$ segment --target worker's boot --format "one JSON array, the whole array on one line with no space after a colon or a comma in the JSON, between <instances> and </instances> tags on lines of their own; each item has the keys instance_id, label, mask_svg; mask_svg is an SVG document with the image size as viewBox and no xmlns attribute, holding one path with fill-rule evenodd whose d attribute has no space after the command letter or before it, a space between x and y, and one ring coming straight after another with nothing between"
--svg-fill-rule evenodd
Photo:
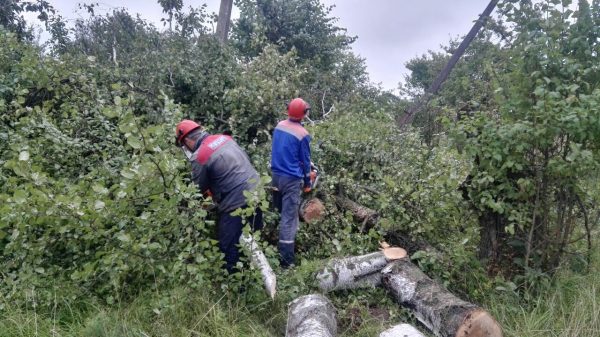
<instances>
[{"instance_id":1,"label":"worker's boot","mask_svg":"<svg viewBox=\"0 0 600 337\"><path fill-rule=\"evenodd\" d=\"M280 255L280 264L282 268L286 269L294 265L295 264L294 243L283 242L279 241L278 247Z\"/></svg>"}]
</instances>

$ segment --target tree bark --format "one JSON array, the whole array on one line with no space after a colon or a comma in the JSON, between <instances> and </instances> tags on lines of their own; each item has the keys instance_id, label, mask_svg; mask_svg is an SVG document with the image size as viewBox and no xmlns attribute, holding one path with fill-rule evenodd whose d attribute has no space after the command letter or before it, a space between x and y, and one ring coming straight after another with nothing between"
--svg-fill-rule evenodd
<instances>
[{"instance_id":1,"label":"tree bark","mask_svg":"<svg viewBox=\"0 0 600 337\"><path fill-rule=\"evenodd\" d=\"M328 264L316 274L320 290L326 292L343 289L368 288L372 288L381 285L381 271L389 262L407 256L406 251L401 248L390 247L384 250L360 256L355 256L330 260Z\"/></svg>"},{"instance_id":2,"label":"tree bark","mask_svg":"<svg viewBox=\"0 0 600 337\"><path fill-rule=\"evenodd\" d=\"M286 332L286 337L333 337L337 335L337 325L335 308L327 298L319 294L312 294L297 298L289 304Z\"/></svg>"},{"instance_id":3,"label":"tree bark","mask_svg":"<svg viewBox=\"0 0 600 337\"><path fill-rule=\"evenodd\" d=\"M341 208L348 211L352 214L355 221L363 224L361 231L363 232L367 231L378 223L380 217L378 212L367 207L359 204L343 196L335 195L336 204ZM395 231L389 231L386 235L386 240L393 245L399 246L404 248L409 252L414 252L419 250L423 250L429 254L437 257L441 262L443 259L443 254L429 243L421 239L415 239L406 233Z\"/></svg>"},{"instance_id":4,"label":"tree bark","mask_svg":"<svg viewBox=\"0 0 600 337\"><path fill-rule=\"evenodd\" d=\"M424 337L426 336L412 326L408 324L399 324L381 333L378 337Z\"/></svg>"},{"instance_id":5,"label":"tree bark","mask_svg":"<svg viewBox=\"0 0 600 337\"><path fill-rule=\"evenodd\" d=\"M478 258L481 260L486 260L489 272L494 273L503 256L508 256L503 251L503 247L507 247L505 240L505 229L506 221L505 217L491 210L484 210L479 217L480 231L480 240L478 254Z\"/></svg>"},{"instance_id":6,"label":"tree bark","mask_svg":"<svg viewBox=\"0 0 600 337\"><path fill-rule=\"evenodd\" d=\"M217 36L220 42L224 44L227 41L230 23L232 7L233 7L233 0L221 0L219 13L217 25Z\"/></svg>"},{"instance_id":7,"label":"tree bark","mask_svg":"<svg viewBox=\"0 0 600 337\"><path fill-rule=\"evenodd\" d=\"M241 247L246 250L249 254L251 262L254 266L260 270L266 290L271 299L274 299L276 294L276 276L271 267L266 257L260 248L251 235L242 234L239 240Z\"/></svg>"},{"instance_id":8,"label":"tree bark","mask_svg":"<svg viewBox=\"0 0 600 337\"><path fill-rule=\"evenodd\" d=\"M367 232L368 230L376 225L379 219L379 215L376 211L361 205L343 196L335 196L336 204L341 208L350 211L356 221L362 223L361 232Z\"/></svg>"},{"instance_id":9,"label":"tree bark","mask_svg":"<svg viewBox=\"0 0 600 337\"><path fill-rule=\"evenodd\" d=\"M406 258L392 262L382 270L382 280L384 286L398 302L410 308L414 313L418 320L431 330L437 337L502 337L501 328L491 315L481 308L471 303L462 300L456 297L426 275Z\"/></svg>"}]
</instances>

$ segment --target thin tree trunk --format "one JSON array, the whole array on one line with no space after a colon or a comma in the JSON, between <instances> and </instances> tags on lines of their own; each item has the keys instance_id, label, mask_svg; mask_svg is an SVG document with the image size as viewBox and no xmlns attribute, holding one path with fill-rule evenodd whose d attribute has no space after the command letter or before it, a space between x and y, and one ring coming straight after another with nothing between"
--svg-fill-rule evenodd
<instances>
[{"instance_id":1,"label":"thin tree trunk","mask_svg":"<svg viewBox=\"0 0 600 337\"><path fill-rule=\"evenodd\" d=\"M453 54L447 64L438 75L430 87L422 97L406 111L404 115L399 119L398 123L401 128L412 123L416 114L420 111L439 90L460 58L464 53L498 3L498 0L491 0L485 9L462 42Z\"/></svg>"}]
</instances>

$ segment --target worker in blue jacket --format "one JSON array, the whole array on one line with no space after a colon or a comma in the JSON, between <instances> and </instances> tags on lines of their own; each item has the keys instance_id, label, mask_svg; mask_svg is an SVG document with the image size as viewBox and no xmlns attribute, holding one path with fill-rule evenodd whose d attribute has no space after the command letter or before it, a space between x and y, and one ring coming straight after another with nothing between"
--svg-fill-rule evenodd
<instances>
[{"instance_id":1,"label":"worker in blue jacket","mask_svg":"<svg viewBox=\"0 0 600 337\"><path fill-rule=\"evenodd\" d=\"M295 238L299 225L299 217L298 213L301 200L301 192L309 193L311 189L311 182L310 175L311 171L310 136L308 132L302 125L302 121L308 114L311 106L301 98L295 98L287 106L288 119L279 122L273 134L271 166L272 172L272 182L275 189L274 198L274 204L281 213L278 248L282 267L287 268L295 263Z\"/></svg>"}]
</instances>

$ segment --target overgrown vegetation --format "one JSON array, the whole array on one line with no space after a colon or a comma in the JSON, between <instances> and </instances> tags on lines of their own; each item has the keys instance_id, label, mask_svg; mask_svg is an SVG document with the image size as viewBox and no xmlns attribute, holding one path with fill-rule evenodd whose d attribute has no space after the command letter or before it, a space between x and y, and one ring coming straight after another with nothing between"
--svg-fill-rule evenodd
<instances>
[{"instance_id":1,"label":"overgrown vegetation","mask_svg":"<svg viewBox=\"0 0 600 337\"><path fill-rule=\"evenodd\" d=\"M510 336L597 336L600 332L598 262L600 106L599 48L600 2L579 1L576 7L565 1L501 1L499 16L479 35L438 96L416 120L414 129L398 130L394 123L412 101L424 92L455 46L411 60L403 99L370 85L363 61L348 49L355 39L336 26L329 10L315 0L238 1L241 12L228 45L219 44L208 29L211 18L203 7L184 9L180 1L159 1L165 12L165 26L160 29L122 9L101 15L94 6L86 6L89 16L68 29L46 1L34 6L13 0L0 7L0 306L2 336L275 336L284 333L287 302L315 290L314 273L324 260L336 256L372 252L383 239L410 247L412 261L457 294L490 308ZM293 271L280 271L273 241L277 232L277 215L268 211L261 241L279 276L278 298L272 303L262 291L259 279L249 267L230 277L224 274L214 234L215 216L204 208L209 204L190 182L185 161L172 142L174 126L182 117L199 120L210 132L230 132L248 152L255 166L267 181L271 129L284 115L284 102L300 94L314 105L308 129L313 135L313 155L324 176L317 193L328 206L324 221L301 227L297 240L301 265ZM379 289L333 294L343 336L373 336L395 322L414 319ZM378 225L368 229L335 204L335 197L342 195L379 212ZM23 11L36 11L53 35L47 46L36 45L22 18Z\"/></svg>"}]
</instances>

